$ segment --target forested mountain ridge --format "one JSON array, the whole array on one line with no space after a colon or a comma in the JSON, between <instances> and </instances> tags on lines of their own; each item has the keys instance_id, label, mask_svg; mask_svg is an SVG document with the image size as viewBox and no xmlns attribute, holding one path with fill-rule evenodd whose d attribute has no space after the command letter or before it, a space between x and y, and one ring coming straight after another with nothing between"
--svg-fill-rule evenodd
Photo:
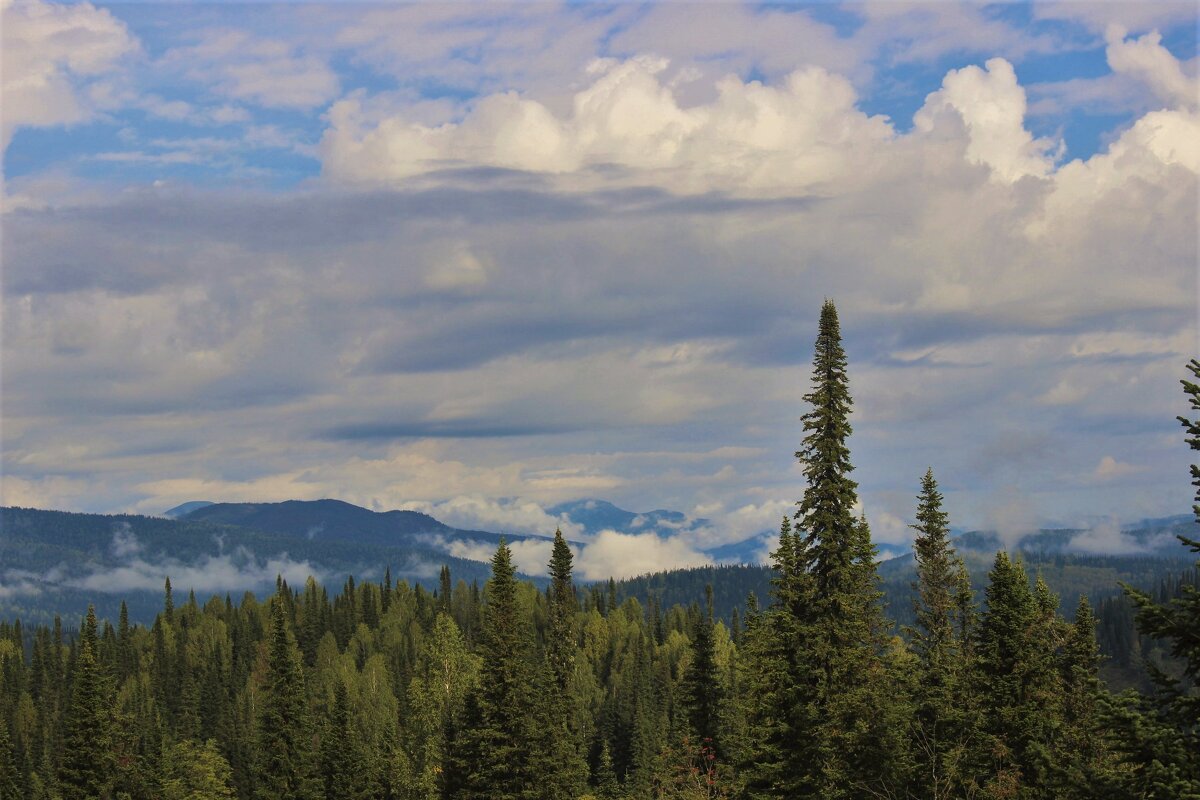
<instances>
[{"instance_id":1,"label":"forested mountain ridge","mask_svg":"<svg viewBox=\"0 0 1200 800\"><path fill-rule=\"evenodd\" d=\"M320 580L379 579L386 567L397 577L434 589L440 567L447 564L456 578L482 582L488 575L484 562L452 553L493 549L502 533L453 528L427 515L409 511L376 512L336 500L206 504L175 519L129 515L101 515L0 507L0 617L49 624L56 613L73 618L93 603L100 619L115 620L121 600L126 603L132 621L151 622L160 605L161 581L170 576L181 593L194 589L200 598L251 591L263 596L274 589L275 569L295 584L312 574ZM1111 555L1071 552L1071 544L1088 530L1041 530L1021 539L1020 548L1030 571L1042 575L1068 608L1083 593L1096 600L1119 593L1119 583L1148 588L1191 565L1177 546L1167 546L1186 518L1168 518L1131 526L1121 533L1132 552ZM652 591L664 606L697 602L708 582L714 586L716 616L728 621L735 606L744 613L746 596L751 590L764 599L769 588L769 569L763 565L719 564L715 567L667 571L618 582L618 595L648 601ZM911 585L916 573L911 553L880 561L879 569L890 618L905 625L911 618ZM995 550L996 536L986 532L969 532L953 540L979 583ZM590 499L576 504L598 514L585 520L592 526L627 525L640 515L652 519L637 527L653 527L653 519ZM683 514L653 511L677 525ZM508 540L543 538L506 534Z\"/></svg>"}]
</instances>

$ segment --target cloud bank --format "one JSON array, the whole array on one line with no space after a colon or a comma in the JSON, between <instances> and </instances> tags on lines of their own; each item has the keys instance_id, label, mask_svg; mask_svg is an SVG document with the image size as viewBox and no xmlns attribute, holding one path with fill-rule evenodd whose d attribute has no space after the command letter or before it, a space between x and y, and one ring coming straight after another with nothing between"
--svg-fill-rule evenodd
<instances>
[{"instance_id":1,"label":"cloud bank","mask_svg":"<svg viewBox=\"0 0 1200 800\"><path fill-rule=\"evenodd\" d=\"M420 508L464 526L549 534L562 522L541 510L566 500L599 496L630 508L678 508L714 522L675 552L648 541L665 560L772 530L803 487L794 459L817 311L826 296L839 302L856 400L852 446L865 508L881 542L902 546L924 468L939 474L956 524L981 528L994 519L1015 538L1039 524L1168 514L1189 504L1177 381L1196 344L1196 217L1200 135L1191 6L1039 4L1027 20L968 5L788 9L722 6L702 18L683 8L500 6L307 7L294 15L169 9L169 27L124 22L125 6L5 4L4 54L26 54L4 76L6 203L3 224L3 502L92 511L158 511L197 498L255 501L338 497L372 508Z\"/></svg>"}]
</instances>

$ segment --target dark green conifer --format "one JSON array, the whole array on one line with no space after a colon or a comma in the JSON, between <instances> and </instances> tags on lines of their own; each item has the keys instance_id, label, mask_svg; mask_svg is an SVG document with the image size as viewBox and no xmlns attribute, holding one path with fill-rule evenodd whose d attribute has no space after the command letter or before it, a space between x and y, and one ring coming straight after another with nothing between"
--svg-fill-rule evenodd
<instances>
[{"instance_id":1,"label":"dark green conifer","mask_svg":"<svg viewBox=\"0 0 1200 800\"><path fill-rule=\"evenodd\" d=\"M967 795L970 780L968 760L976 731L972 716L973 697L969 689L969 665L964 651L963 600L959 596L964 584L969 588L965 568L950 543L948 518L931 468L923 477L916 516L914 550L917 578L914 589L915 626L907 631L919 666L914 679L912 732L913 794L929 800L946 800Z\"/></svg>"},{"instance_id":2,"label":"dark green conifer","mask_svg":"<svg viewBox=\"0 0 1200 800\"><path fill-rule=\"evenodd\" d=\"M713 593L711 583L706 588L706 611L704 617L698 621L693 632L692 657L683 679L682 692L690 729L697 742L720 754L720 717L723 688L717 665L714 638Z\"/></svg>"},{"instance_id":3,"label":"dark green conifer","mask_svg":"<svg viewBox=\"0 0 1200 800\"><path fill-rule=\"evenodd\" d=\"M1171 797L1200 797L1200 589L1195 585L1183 584L1174 598L1159 604L1146 592L1122 586L1136 608L1136 624L1140 635L1162 641L1180 666L1174 673L1147 663L1155 686L1154 696L1146 698L1126 694L1110 711L1108 723L1119 731L1112 739L1123 755L1125 775L1121 786L1134 797L1161 800ZM1192 413L1200 413L1200 361L1193 359L1186 365L1194 380L1181 379ZM1177 417L1185 430L1185 441L1193 451L1200 450L1200 418ZM1193 463L1189 470L1196 492L1192 510L1200 524L1200 464ZM1178 536L1182 543L1194 553L1200 553L1200 539Z\"/></svg>"},{"instance_id":4,"label":"dark green conifer","mask_svg":"<svg viewBox=\"0 0 1200 800\"><path fill-rule=\"evenodd\" d=\"M747 715L755 741L749 766L750 797L817 796L831 800L861 796L895 780L896 759L883 726L880 703L892 694L881 657L887 625L881 614L874 551L865 522L855 519L856 490L849 453L851 399L836 307L827 300L821 310L812 371L812 389L804 398L811 408L803 417L804 440L795 455L802 462L807 485L795 516L795 531L783 530L772 562L778 571L774 605L756 629L757 642L747 642L748 649L763 666L763 674L747 680L750 704Z\"/></svg>"},{"instance_id":5,"label":"dark green conifer","mask_svg":"<svg viewBox=\"0 0 1200 800\"><path fill-rule=\"evenodd\" d=\"M366 787L367 769L352 717L348 692L344 681L338 680L335 685L335 694L333 706L321 740L320 754L322 775L324 782L326 800L359 800L367 796Z\"/></svg>"},{"instance_id":6,"label":"dark green conifer","mask_svg":"<svg viewBox=\"0 0 1200 800\"><path fill-rule=\"evenodd\" d=\"M62 746L57 777L62 800L87 800L100 797L106 792L113 778L111 743L111 710L106 683L96 657L97 638L95 610L89 606L74 668L70 697L63 724Z\"/></svg>"},{"instance_id":7,"label":"dark green conifer","mask_svg":"<svg viewBox=\"0 0 1200 800\"><path fill-rule=\"evenodd\" d=\"M256 797L260 800L310 800L318 795L313 777L314 756L301 657L286 617L283 600L277 595L272 598L270 610L271 624L266 675L259 704L260 710L257 723L257 767L255 779Z\"/></svg>"},{"instance_id":8,"label":"dark green conifer","mask_svg":"<svg viewBox=\"0 0 1200 800\"><path fill-rule=\"evenodd\" d=\"M543 789L531 766L530 742L540 741L532 725L534 707L533 678L530 657L531 640L528 621L521 612L510 548L502 540L492 560L492 579L487 583L481 646L483 661L479 688L468 700L464 723L453 768L462 773L454 778L464 783L457 800L524 800L536 798Z\"/></svg>"}]
</instances>

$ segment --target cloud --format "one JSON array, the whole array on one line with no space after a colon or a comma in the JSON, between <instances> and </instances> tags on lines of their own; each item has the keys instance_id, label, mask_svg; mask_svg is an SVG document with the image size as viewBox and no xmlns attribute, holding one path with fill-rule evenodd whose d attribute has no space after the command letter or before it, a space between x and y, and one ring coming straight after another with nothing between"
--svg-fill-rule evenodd
<instances>
[{"instance_id":1,"label":"cloud","mask_svg":"<svg viewBox=\"0 0 1200 800\"><path fill-rule=\"evenodd\" d=\"M294 561L284 552L262 559L243 547L235 548L234 552L202 556L191 563L165 556L152 560L143 555L142 545L127 527L114 531L112 550L120 562L93 569L90 573L77 577L65 577L62 582L66 585L88 591L115 593L144 590L160 590L169 576L176 591L195 591L202 594L241 591L273 584L277 576L282 576L290 585L302 585L310 575L321 579L322 572L308 561Z\"/></svg>"},{"instance_id":2,"label":"cloud","mask_svg":"<svg viewBox=\"0 0 1200 800\"><path fill-rule=\"evenodd\" d=\"M583 580L604 580L610 577L627 578L661 570L709 565L713 563L711 558L696 549L681 536L662 538L655 534L626 534L605 529L585 546L575 561L575 569Z\"/></svg>"},{"instance_id":3,"label":"cloud","mask_svg":"<svg viewBox=\"0 0 1200 800\"><path fill-rule=\"evenodd\" d=\"M551 516L537 503L527 499L513 498L494 499L478 495L460 496L434 502L410 502L403 504L402 508L425 513L452 527L470 530L482 530L549 536L557 529L561 530L568 539L578 538L582 533L581 527L572 522L564 515Z\"/></svg>"},{"instance_id":4,"label":"cloud","mask_svg":"<svg viewBox=\"0 0 1200 800\"><path fill-rule=\"evenodd\" d=\"M0 154L6 149L16 128L24 126L45 127L78 123L90 119L97 112L97 104L89 94L89 88L96 88L97 82L117 69L121 60L139 50L138 42L123 24L106 9L98 9L90 3L62 4L5 0L0 7L2 38L0 50L3 54L0 100L3 110L0 132Z\"/></svg>"},{"instance_id":5,"label":"cloud","mask_svg":"<svg viewBox=\"0 0 1200 800\"><path fill-rule=\"evenodd\" d=\"M258 37L244 29L204 30L195 44L173 48L163 56L162 66L181 70L190 80L207 85L220 96L269 108L310 109L323 105L336 96L341 88L338 76L321 57L299 51L296 45L281 40Z\"/></svg>"},{"instance_id":6,"label":"cloud","mask_svg":"<svg viewBox=\"0 0 1200 800\"><path fill-rule=\"evenodd\" d=\"M512 556L512 562L518 571L528 576L544 576L548 574L548 567L553 545L552 541L541 539L526 539L507 542ZM470 540L456 540L445 541L444 546L450 556L482 562L490 562L494 556L497 549L497 544Z\"/></svg>"},{"instance_id":7,"label":"cloud","mask_svg":"<svg viewBox=\"0 0 1200 800\"><path fill-rule=\"evenodd\" d=\"M1115 520L1107 520L1073 536L1070 541L1069 546L1072 550L1088 554L1103 555L1126 555L1146 552L1150 549L1146 544L1123 532Z\"/></svg>"},{"instance_id":8,"label":"cloud","mask_svg":"<svg viewBox=\"0 0 1200 800\"><path fill-rule=\"evenodd\" d=\"M1136 39L1126 39L1127 31L1119 25L1110 25L1106 33L1107 46L1106 57L1109 65L1115 73L1132 75L1153 91L1160 99L1171 107L1195 108L1200 102L1200 85L1196 78L1186 76L1179 62L1161 43L1162 38L1157 29Z\"/></svg>"},{"instance_id":9,"label":"cloud","mask_svg":"<svg viewBox=\"0 0 1200 800\"><path fill-rule=\"evenodd\" d=\"M432 126L373 111L362 92L336 102L329 111L330 125L320 145L325 175L349 183L400 183L451 164L467 164L558 175L595 173L612 178L628 172L630 178L693 192L716 188L743 193L749 190L801 191L837 178L893 135L883 118L867 116L855 108L856 94L848 80L815 66L794 71L776 87L728 76L715 83L716 97L706 104L683 107L662 75L669 65L664 58L638 56L625 60L601 59L588 66L589 85L574 94L567 115L559 115L538 101L510 92L489 95L478 100L463 120Z\"/></svg>"},{"instance_id":10,"label":"cloud","mask_svg":"<svg viewBox=\"0 0 1200 800\"><path fill-rule=\"evenodd\" d=\"M124 559L137 555L143 550L140 542L127 522L123 522L114 527L111 549L112 554L115 558Z\"/></svg>"},{"instance_id":11,"label":"cloud","mask_svg":"<svg viewBox=\"0 0 1200 800\"><path fill-rule=\"evenodd\" d=\"M1043 177L1049 173L1054 161L1048 153L1055 147L1053 142L1035 139L1024 127L1026 100L1024 89L1018 84L1012 64L1000 57L987 60L984 70L974 65L950 71L943 81L942 88L928 96L924 105L913 118L917 130L931 133L937 125L939 116L954 112L968 131L967 161L988 166L994 179L1010 183L1026 176Z\"/></svg>"},{"instance_id":12,"label":"cloud","mask_svg":"<svg viewBox=\"0 0 1200 800\"><path fill-rule=\"evenodd\" d=\"M987 528L994 530L1003 548L1008 551L1014 551L1019 545L1022 539L1038 530L1038 512L1034 507L1030 497L1017 487L1010 485L994 493L989 501L986 511L985 524Z\"/></svg>"},{"instance_id":13,"label":"cloud","mask_svg":"<svg viewBox=\"0 0 1200 800\"><path fill-rule=\"evenodd\" d=\"M1101 458L1091 476L1098 481L1106 482L1145 471L1144 467L1119 461L1110 455L1106 455Z\"/></svg>"},{"instance_id":14,"label":"cloud","mask_svg":"<svg viewBox=\"0 0 1200 800\"><path fill-rule=\"evenodd\" d=\"M999 28L978 29L969 45L1007 58L970 67L944 28L905 51L903 35L928 13L845 21L850 31L895 27L894 43L868 55L846 27L828 51L712 54L715 37L655 56L640 44L595 45L636 15L617 7L568 32L544 7L486 11L504 35L472 28L468 9L372 7L359 24L364 59L326 120L312 109L282 114L229 98L223 66L243 63L236 51L211 57L214 95L162 90L160 111L181 126L228 102L231 123L278 124L276 145L292 134L280 120L305 119L299 146L321 135L326 179L267 191L175 173L153 185L144 172L169 163L94 160L110 143L9 183L23 200L3 216L4 494L25 504L99 511L153 511L200 497L249 501L336 496L377 509L466 498L516 498L539 505L599 496L631 508L682 508L714 522L685 541L695 549L778 527L777 509L802 491L793 461L819 300L832 296L842 312L855 404L853 454L866 508L898 520L911 517L913 462L954 477L954 520L976 526L989 516L994 483L1017 485L1035 511L1122 513L1128 504L1156 514L1187 507L1186 465L1176 451L1177 379L1195 341L1196 112L1141 87L1138 68L1110 75L1157 105L1104 134L1098 154L1059 165L1038 138L1064 120L1040 118L1030 131L1020 62ZM120 144L143 156L190 155L196 175L227 158L212 127L192 135L144 130L145 107L121 117ZM346 60L296 26L269 34L285 47L245 58L311 58L343 68ZM1150 466L1145 480L1084 481L1103 456ZM807 18L724 10L721 18L755 32L771 21L823 32ZM1180 35L1164 28L1162 42L1122 38L1168 76L1157 49ZM877 112L911 113L929 93L921 124L902 134ZM856 59L910 65L888 73L910 86L877 83ZM197 52L193 63L156 61L169 79L209 63ZM367 69L412 74L382 93ZM545 523L489 508L496 526ZM342 18L362 12L315 7L304 20ZM164 47L209 43L186 29ZM1104 41L1069 33L1099 59ZM101 183L71 176L74 167L111 176ZM294 151L272 146L260 165ZM429 73L458 43L471 45ZM653 12L663 26L684 12ZM719 444L755 454L734 459Z\"/></svg>"}]
</instances>

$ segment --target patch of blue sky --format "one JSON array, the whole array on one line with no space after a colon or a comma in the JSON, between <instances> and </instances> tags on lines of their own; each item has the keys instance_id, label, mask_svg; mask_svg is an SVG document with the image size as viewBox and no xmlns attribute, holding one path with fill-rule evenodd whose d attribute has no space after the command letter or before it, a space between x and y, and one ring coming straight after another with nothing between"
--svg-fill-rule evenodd
<instances>
[{"instance_id":1,"label":"patch of blue sky","mask_svg":"<svg viewBox=\"0 0 1200 800\"><path fill-rule=\"evenodd\" d=\"M331 55L328 66L337 74L343 95L356 90L364 90L369 94L393 91L401 87L401 81L394 76L380 71L365 62L352 50L340 50Z\"/></svg>"},{"instance_id":2,"label":"patch of blue sky","mask_svg":"<svg viewBox=\"0 0 1200 800\"><path fill-rule=\"evenodd\" d=\"M1159 32L1162 34L1162 44L1178 59L1182 61L1189 61L1197 57L1198 47L1200 40L1200 25L1179 25ZM1193 65L1193 75L1195 72L1195 65Z\"/></svg>"},{"instance_id":3,"label":"patch of blue sky","mask_svg":"<svg viewBox=\"0 0 1200 800\"><path fill-rule=\"evenodd\" d=\"M20 127L15 131L4 155L4 173L7 178L18 178L43 172L64 165L64 154L94 153L109 150L127 149L128 145L120 136L118 127L104 122L93 122L85 124L37 128Z\"/></svg>"},{"instance_id":4,"label":"patch of blue sky","mask_svg":"<svg viewBox=\"0 0 1200 800\"><path fill-rule=\"evenodd\" d=\"M842 38L850 38L864 25L865 20L855 9L855 4L841 4L833 2L801 3L775 2L755 4L756 8L797 13L804 13L816 21L829 26Z\"/></svg>"}]
</instances>

